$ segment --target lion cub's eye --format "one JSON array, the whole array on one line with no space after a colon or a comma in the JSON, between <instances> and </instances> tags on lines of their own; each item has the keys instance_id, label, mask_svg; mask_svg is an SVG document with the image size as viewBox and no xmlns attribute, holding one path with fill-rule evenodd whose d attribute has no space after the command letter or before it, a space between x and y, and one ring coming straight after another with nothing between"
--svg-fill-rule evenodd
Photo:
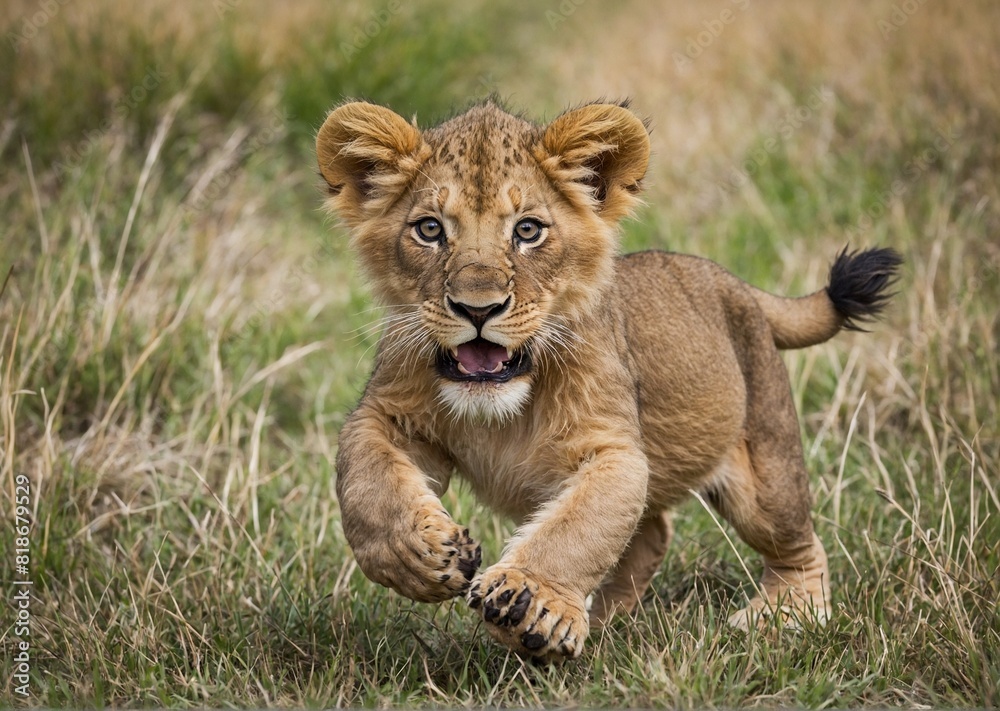
<instances>
[{"instance_id":1,"label":"lion cub's eye","mask_svg":"<svg viewBox=\"0 0 1000 711\"><path fill-rule=\"evenodd\" d=\"M440 242L444 239L444 229L441 223L435 218L424 218L416 223L414 226L415 235L419 241L429 244L436 244Z\"/></svg>"},{"instance_id":2,"label":"lion cub's eye","mask_svg":"<svg viewBox=\"0 0 1000 711\"><path fill-rule=\"evenodd\" d=\"M532 244L538 242L541 238L543 234L543 226L537 220L531 219L525 219L518 222L514 229L514 236L519 243L524 244Z\"/></svg>"}]
</instances>

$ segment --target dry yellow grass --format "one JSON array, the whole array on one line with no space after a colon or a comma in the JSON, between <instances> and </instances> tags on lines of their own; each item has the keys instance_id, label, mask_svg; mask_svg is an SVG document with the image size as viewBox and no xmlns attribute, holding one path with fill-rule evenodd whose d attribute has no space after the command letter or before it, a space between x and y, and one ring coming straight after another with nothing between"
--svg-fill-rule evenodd
<instances>
[{"instance_id":1,"label":"dry yellow grass","mask_svg":"<svg viewBox=\"0 0 1000 711\"><path fill-rule=\"evenodd\" d=\"M34 705L687 705L997 705L1000 701L1000 469L1000 147L1000 5L990 2L763 3L554 2L503 6L391 3L144 3L15 1L0 6L0 105L0 283L15 268L0 297L0 516L13 520L16 476L32 480L32 697ZM489 646L460 602L438 608L410 604L366 582L354 568L338 523L331 465L339 426L365 380L375 318L339 230L322 219L309 138L327 108L346 94L365 94L425 117L441 115L492 89L537 118L591 98L628 96L653 125L654 150L645 211L626 230L626 247L668 247L709 256L765 288L803 292L821 284L831 258L843 244L895 246L908 260L898 299L876 333L849 337L787 357L814 483L818 528L830 551L837 614L827 629L775 640L734 635L719 623L749 586L736 552L697 504L679 511L677 542L638 621L616 623L575 667L537 671ZM507 526L458 491L445 502L478 531L494 559ZM154 63L165 77L120 111ZM14 536L0 535L0 559L13 559ZM38 32L15 50L12 43L30 21ZM370 21L373 36L347 51ZM4 703L21 700L10 685Z\"/></svg>"}]
</instances>

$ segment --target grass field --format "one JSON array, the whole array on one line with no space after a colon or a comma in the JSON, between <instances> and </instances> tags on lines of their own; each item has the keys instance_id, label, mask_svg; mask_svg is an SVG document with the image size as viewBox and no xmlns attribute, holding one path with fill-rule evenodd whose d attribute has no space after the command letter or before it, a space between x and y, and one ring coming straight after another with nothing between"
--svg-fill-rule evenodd
<instances>
[{"instance_id":1,"label":"grass field","mask_svg":"<svg viewBox=\"0 0 1000 711\"><path fill-rule=\"evenodd\" d=\"M937 706L1000 706L1000 38L1000 5L990 2L759 3L743 0L664 6L651 2L443 3L298 3L288 10L257 0L167 3L12 0L0 8L0 453L3 575L10 612L1 626L3 705L85 706ZM626 96L652 121L654 149L646 207L625 228L624 249L659 247L701 254L773 292L803 293L823 285L829 263L843 244L894 246L907 259L898 295L881 325L787 357L813 484L817 529L830 555L835 614L826 628L744 635L724 626L726 615L745 601L758 562L694 500L676 512L674 544L640 613L592 637L578 663L535 669L491 644L466 604L416 605L371 583L356 569L339 525L333 466L338 429L365 384L375 339L363 328L377 319L339 227L323 216L311 143L327 109L345 96L367 96L430 124L492 91L540 120L584 99ZM485 561L494 561L511 527L457 488L445 504L483 540ZM17 483L30 480L28 575L16 571ZM30 637L20 636L15 597L30 578ZM18 642L30 639L28 684L18 683Z\"/></svg>"}]
</instances>

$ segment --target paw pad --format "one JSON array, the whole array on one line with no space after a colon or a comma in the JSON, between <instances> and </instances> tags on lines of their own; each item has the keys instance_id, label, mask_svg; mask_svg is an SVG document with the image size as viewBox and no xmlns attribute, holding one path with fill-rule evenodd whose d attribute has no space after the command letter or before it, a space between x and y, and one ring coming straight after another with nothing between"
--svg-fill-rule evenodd
<instances>
[{"instance_id":1,"label":"paw pad","mask_svg":"<svg viewBox=\"0 0 1000 711\"><path fill-rule=\"evenodd\" d=\"M534 579L520 569L510 568L495 572L487 571L473 583L467 597L471 607L480 611L490 635L515 651L539 661L549 662L578 656L589 629L587 614L578 595L560 586Z\"/></svg>"}]
</instances>

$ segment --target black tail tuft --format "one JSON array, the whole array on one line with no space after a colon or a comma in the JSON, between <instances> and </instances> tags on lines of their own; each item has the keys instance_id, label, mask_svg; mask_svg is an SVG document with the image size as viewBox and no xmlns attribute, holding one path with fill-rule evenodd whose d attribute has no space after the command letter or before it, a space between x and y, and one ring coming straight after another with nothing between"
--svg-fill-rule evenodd
<instances>
[{"instance_id":1,"label":"black tail tuft","mask_svg":"<svg viewBox=\"0 0 1000 711\"><path fill-rule=\"evenodd\" d=\"M897 281L897 269L903 262L901 256L892 248L882 248L850 252L846 246L835 260L831 268L827 293L837 311L845 320L842 329L864 331L860 324L874 320L882 311L895 293L885 291Z\"/></svg>"}]
</instances>

